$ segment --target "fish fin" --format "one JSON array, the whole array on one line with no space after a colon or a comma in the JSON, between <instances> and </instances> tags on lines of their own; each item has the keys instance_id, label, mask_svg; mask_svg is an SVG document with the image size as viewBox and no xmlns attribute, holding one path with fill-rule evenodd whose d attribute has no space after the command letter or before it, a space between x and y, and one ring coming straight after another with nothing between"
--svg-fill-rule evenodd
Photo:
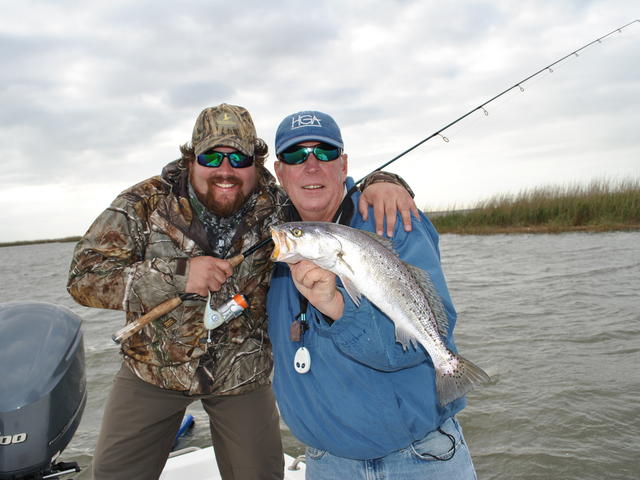
<instances>
[{"instance_id":1,"label":"fish fin","mask_svg":"<svg viewBox=\"0 0 640 480\"><path fill-rule=\"evenodd\" d=\"M339 277L345 289L349 296L357 307L361 306L360 305L360 301L362 294L352 281L348 278L344 277Z\"/></svg>"},{"instance_id":2,"label":"fish fin","mask_svg":"<svg viewBox=\"0 0 640 480\"><path fill-rule=\"evenodd\" d=\"M344 258L344 252L345 251L341 250L337 252L336 257L336 262L334 263L338 263L345 267L355 276L355 272L351 266Z\"/></svg>"},{"instance_id":3,"label":"fish fin","mask_svg":"<svg viewBox=\"0 0 640 480\"><path fill-rule=\"evenodd\" d=\"M488 374L478 366L458 355L453 354L451 365L436 367L436 387L440 405L445 405L463 396L475 387L489 382L490 378Z\"/></svg>"},{"instance_id":4,"label":"fish fin","mask_svg":"<svg viewBox=\"0 0 640 480\"><path fill-rule=\"evenodd\" d=\"M413 265L403 262L406 267L415 279L423 292L434 315L440 336L446 337L448 335L449 319L447 315L439 293L437 291L428 272Z\"/></svg>"},{"instance_id":5,"label":"fish fin","mask_svg":"<svg viewBox=\"0 0 640 480\"><path fill-rule=\"evenodd\" d=\"M359 230L359 233L363 234L367 236L376 241L395 255L398 256L397 252L394 247L392 241L379 235L375 234L375 233L363 230Z\"/></svg>"},{"instance_id":6,"label":"fish fin","mask_svg":"<svg viewBox=\"0 0 640 480\"><path fill-rule=\"evenodd\" d=\"M414 349L417 349L418 343L417 339L407 330L400 327L397 324L395 330L396 338L396 342L399 342L402 346L404 351L408 350L410 343Z\"/></svg>"},{"instance_id":7,"label":"fish fin","mask_svg":"<svg viewBox=\"0 0 640 480\"><path fill-rule=\"evenodd\" d=\"M343 285L349 296L357 307L361 306L360 305L360 301L362 294L355 284L346 276L343 275L339 277L343 284ZM342 251L340 251L337 256L337 263L339 263L351 272L355 277L355 272L351 267L348 262L345 261L342 254Z\"/></svg>"}]
</instances>

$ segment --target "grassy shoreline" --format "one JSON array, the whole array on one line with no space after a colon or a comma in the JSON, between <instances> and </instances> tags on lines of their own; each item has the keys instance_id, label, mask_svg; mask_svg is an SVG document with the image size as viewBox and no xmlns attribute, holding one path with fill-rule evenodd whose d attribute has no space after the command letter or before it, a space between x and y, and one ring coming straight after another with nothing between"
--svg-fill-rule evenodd
<instances>
[{"instance_id":1,"label":"grassy shoreline","mask_svg":"<svg viewBox=\"0 0 640 480\"><path fill-rule=\"evenodd\" d=\"M640 230L640 179L615 182L599 180L593 181L587 185L549 186L526 190L514 195L500 195L479 203L468 210L441 212L430 218L440 233L472 234L521 233L557 233L574 231L589 232Z\"/></svg>"},{"instance_id":2,"label":"grassy shoreline","mask_svg":"<svg viewBox=\"0 0 640 480\"><path fill-rule=\"evenodd\" d=\"M640 179L615 182L600 180L595 180L587 185L555 186L547 186L523 191L515 195L500 195L481 202L469 209L427 213L440 233L484 235L493 234L519 234L542 233L627 231L640 230ZM0 247L16 246L48 243L77 242L81 236L63 237L65 238L0 243Z\"/></svg>"}]
</instances>

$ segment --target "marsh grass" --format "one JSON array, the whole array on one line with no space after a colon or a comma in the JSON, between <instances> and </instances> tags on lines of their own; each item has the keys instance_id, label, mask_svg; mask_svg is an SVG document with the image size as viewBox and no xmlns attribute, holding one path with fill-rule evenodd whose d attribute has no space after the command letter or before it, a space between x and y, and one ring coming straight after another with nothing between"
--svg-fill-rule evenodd
<instances>
[{"instance_id":1,"label":"marsh grass","mask_svg":"<svg viewBox=\"0 0 640 480\"><path fill-rule=\"evenodd\" d=\"M442 233L471 233L522 232L556 232L573 230L599 231L640 229L640 179L616 181L595 180L586 185L552 186L540 187L523 191L515 195L499 195L480 202L471 209L463 211L449 211L431 218L437 229Z\"/></svg>"}]
</instances>

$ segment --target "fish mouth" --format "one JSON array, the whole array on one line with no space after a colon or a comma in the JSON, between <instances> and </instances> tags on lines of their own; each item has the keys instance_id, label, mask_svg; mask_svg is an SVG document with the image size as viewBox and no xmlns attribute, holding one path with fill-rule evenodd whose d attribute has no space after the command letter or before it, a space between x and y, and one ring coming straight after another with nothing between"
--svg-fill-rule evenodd
<instances>
[{"instance_id":1,"label":"fish mouth","mask_svg":"<svg viewBox=\"0 0 640 480\"><path fill-rule=\"evenodd\" d=\"M280 254L283 233L278 231L274 227L270 227L270 230L274 246L272 253L271 252L270 260L277 261Z\"/></svg>"}]
</instances>

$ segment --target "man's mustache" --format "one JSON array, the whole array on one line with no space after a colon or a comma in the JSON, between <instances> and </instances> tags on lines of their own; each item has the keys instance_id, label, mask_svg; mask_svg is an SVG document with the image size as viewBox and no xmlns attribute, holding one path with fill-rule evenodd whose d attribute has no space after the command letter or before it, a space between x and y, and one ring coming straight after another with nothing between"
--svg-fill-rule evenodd
<instances>
[{"instance_id":1,"label":"man's mustache","mask_svg":"<svg viewBox=\"0 0 640 480\"><path fill-rule=\"evenodd\" d=\"M243 186L243 181L241 178L231 175L217 175L209 178L207 183L211 186L217 183L231 183L237 185L241 187Z\"/></svg>"}]
</instances>

